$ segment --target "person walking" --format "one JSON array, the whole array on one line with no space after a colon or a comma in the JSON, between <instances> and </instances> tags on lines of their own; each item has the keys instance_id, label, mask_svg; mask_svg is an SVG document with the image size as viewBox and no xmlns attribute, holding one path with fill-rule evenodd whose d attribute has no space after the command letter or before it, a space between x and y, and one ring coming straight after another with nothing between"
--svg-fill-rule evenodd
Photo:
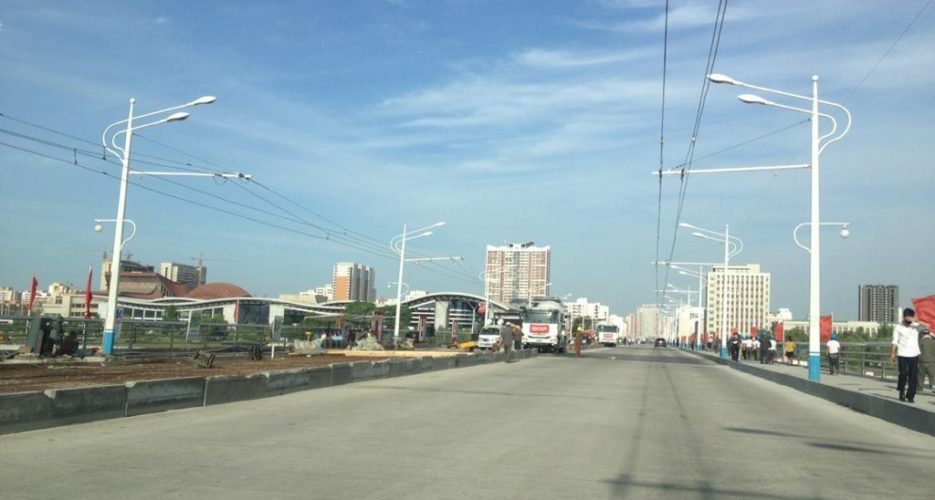
<instances>
[{"instance_id":1,"label":"person walking","mask_svg":"<svg viewBox=\"0 0 935 500\"><path fill-rule=\"evenodd\" d=\"M827 344L829 360L829 369L831 376L839 372L839 357L841 346L837 338L837 334L833 334Z\"/></svg>"},{"instance_id":2,"label":"person walking","mask_svg":"<svg viewBox=\"0 0 935 500\"><path fill-rule=\"evenodd\" d=\"M733 333L728 342L730 355L732 360L736 362L739 360L740 349L741 345L741 341L739 336L736 332Z\"/></svg>"},{"instance_id":3,"label":"person walking","mask_svg":"<svg viewBox=\"0 0 935 500\"><path fill-rule=\"evenodd\" d=\"M933 393L935 393L935 336L930 329L925 329L922 336L919 341L921 355L919 363L918 380L918 386L924 388L924 379L927 375L929 382L929 386Z\"/></svg>"},{"instance_id":4,"label":"person walking","mask_svg":"<svg viewBox=\"0 0 935 500\"><path fill-rule=\"evenodd\" d=\"M916 322L914 309L906 308L903 312L903 320L901 324L894 326L889 360L894 363L898 362L898 381L897 385L899 400L913 403L917 388L918 380L918 369L920 353L918 327L927 325Z\"/></svg>"},{"instance_id":5,"label":"person walking","mask_svg":"<svg viewBox=\"0 0 935 500\"><path fill-rule=\"evenodd\" d=\"M504 324L503 320L501 319L498 326L499 326L501 341L501 346L504 351L504 361L507 363L511 362L512 357L513 339L513 334L514 334L512 326L508 324Z\"/></svg>"},{"instance_id":6,"label":"person walking","mask_svg":"<svg viewBox=\"0 0 935 500\"><path fill-rule=\"evenodd\" d=\"M777 349L778 345L774 337L770 336L768 341L769 343L768 355L768 359L767 364L774 364L777 353Z\"/></svg>"},{"instance_id":7,"label":"person walking","mask_svg":"<svg viewBox=\"0 0 935 500\"><path fill-rule=\"evenodd\" d=\"M792 365L795 357L796 342L790 338L784 342L784 346L785 359L787 364Z\"/></svg>"}]
</instances>

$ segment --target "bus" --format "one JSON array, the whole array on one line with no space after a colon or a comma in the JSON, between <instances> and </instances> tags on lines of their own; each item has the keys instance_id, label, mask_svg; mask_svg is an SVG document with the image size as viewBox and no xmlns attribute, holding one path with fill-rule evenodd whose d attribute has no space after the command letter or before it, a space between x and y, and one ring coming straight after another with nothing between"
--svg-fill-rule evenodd
<instances>
[{"instance_id":1,"label":"bus","mask_svg":"<svg viewBox=\"0 0 935 500\"><path fill-rule=\"evenodd\" d=\"M619 329L616 325L608 324L599 324L597 327L598 342L607 347L615 347L618 341Z\"/></svg>"},{"instance_id":2,"label":"bus","mask_svg":"<svg viewBox=\"0 0 935 500\"><path fill-rule=\"evenodd\" d=\"M564 313L561 300L554 298L545 298L531 301L530 305L521 309L522 329L522 343L524 348L535 348L541 351L564 353L567 343L567 338L564 327Z\"/></svg>"}]
</instances>

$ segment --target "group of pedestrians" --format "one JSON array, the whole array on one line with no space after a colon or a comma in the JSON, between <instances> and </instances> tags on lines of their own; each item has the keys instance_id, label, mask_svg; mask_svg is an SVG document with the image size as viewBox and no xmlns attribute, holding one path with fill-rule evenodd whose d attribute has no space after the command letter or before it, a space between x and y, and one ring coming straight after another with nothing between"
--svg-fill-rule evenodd
<instances>
[{"instance_id":1,"label":"group of pedestrians","mask_svg":"<svg viewBox=\"0 0 935 500\"><path fill-rule=\"evenodd\" d=\"M906 308L903 312L902 322L894 327L890 357L890 362L897 363L899 373L897 387L900 401L914 403L917 387L922 384L927 374L931 385L935 380L935 340L928 324L916 320L915 311L911 308Z\"/></svg>"}]
</instances>

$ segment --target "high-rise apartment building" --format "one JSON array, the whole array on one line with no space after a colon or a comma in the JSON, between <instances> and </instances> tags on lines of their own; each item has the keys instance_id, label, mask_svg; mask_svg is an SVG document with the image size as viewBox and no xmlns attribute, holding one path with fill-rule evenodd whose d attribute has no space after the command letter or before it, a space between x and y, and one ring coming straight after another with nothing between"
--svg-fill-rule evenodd
<instances>
[{"instance_id":1,"label":"high-rise apartment building","mask_svg":"<svg viewBox=\"0 0 935 500\"><path fill-rule=\"evenodd\" d=\"M872 321L880 323L897 323L899 320L897 309L899 305L898 286L894 285L880 285L868 284L859 286L859 298L858 311L859 321Z\"/></svg>"},{"instance_id":2,"label":"high-rise apartment building","mask_svg":"<svg viewBox=\"0 0 935 500\"><path fill-rule=\"evenodd\" d=\"M375 273L373 267L350 262L340 262L334 265L332 285L333 300L340 301L351 301L374 302L376 298L375 281Z\"/></svg>"},{"instance_id":3,"label":"high-rise apartment building","mask_svg":"<svg viewBox=\"0 0 935 500\"><path fill-rule=\"evenodd\" d=\"M769 324L771 277L770 273L761 272L758 263L739 266L729 266L725 274L724 266L714 266L707 276L707 299L706 303L707 319L707 332L721 335L724 331L722 301L724 297L724 288L726 285L727 324L729 333L735 330L742 335L749 333L751 326L757 329L766 328Z\"/></svg>"},{"instance_id":4,"label":"high-rise apartment building","mask_svg":"<svg viewBox=\"0 0 935 500\"><path fill-rule=\"evenodd\" d=\"M589 318L596 321L605 321L610 318L609 307L600 303L594 302L590 302L585 298L579 298L573 302L565 302L563 305L566 317L572 320L576 318Z\"/></svg>"},{"instance_id":5,"label":"high-rise apartment building","mask_svg":"<svg viewBox=\"0 0 935 500\"><path fill-rule=\"evenodd\" d=\"M195 266L170 262L162 262L159 267L159 274L173 281L184 284L191 289L195 288L206 283L207 268L204 266Z\"/></svg>"},{"instance_id":6,"label":"high-rise apartment building","mask_svg":"<svg viewBox=\"0 0 935 500\"><path fill-rule=\"evenodd\" d=\"M533 298L548 296L551 283L550 246L536 247L533 242L518 244L510 244L503 246L487 245L486 250L486 269L485 294L492 300L507 303L515 299L529 300Z\"/></svg>"},{"instance_id":7,"label":"high-rise apartment building","mask_svg":"<svg viewBox=\"0 0 935 500\"><path fill-rule=\"evenodd\" d=\"M643 338L655 338L661 335L660 327L660 309L653 304L639 306L636 317L636 336Z\"/></svg>"}]
</instances>

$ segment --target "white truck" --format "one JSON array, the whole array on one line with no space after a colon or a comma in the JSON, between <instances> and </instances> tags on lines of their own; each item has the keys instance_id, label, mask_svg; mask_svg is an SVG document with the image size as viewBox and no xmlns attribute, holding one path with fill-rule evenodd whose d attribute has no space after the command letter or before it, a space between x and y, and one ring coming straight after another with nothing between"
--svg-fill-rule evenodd
<instances>
[{"instance_id":1,"label":"white truck","mask_svg":"<svg viewBox=\"0 0 935 500\"><path fill-rule=\"evenodd\" d=\"M522 326L522 344L524 348L536 348L541 352L545 351L552 352L564 352L567 344L567 338L564 328L564 314L561 300L556 298L543 298L545 299L532 300L530 304L521 310Z\"/></svg>"},{"instance_id":2,"label":"white truck","mask_svg":"<svg viewBox=\"0 0 935 500\"><path fill-rule=\"evenodd\" d=\"M497 342L501 340L501 334L499 326L486 326L480 331L477 342L477 348L488 350L492 348Z\"/></svg>"},{"instance_id":3,"label":"white truck","mask_svg":"<svg viewBox=\"0 0 935 500\"><path fill-rule=\"evenodd\" d=\"M619 329L616 325L608 324L599 324L597 327L597 342L606 347L615 347L618 341Z\"/></svg>"}]
</instances>

